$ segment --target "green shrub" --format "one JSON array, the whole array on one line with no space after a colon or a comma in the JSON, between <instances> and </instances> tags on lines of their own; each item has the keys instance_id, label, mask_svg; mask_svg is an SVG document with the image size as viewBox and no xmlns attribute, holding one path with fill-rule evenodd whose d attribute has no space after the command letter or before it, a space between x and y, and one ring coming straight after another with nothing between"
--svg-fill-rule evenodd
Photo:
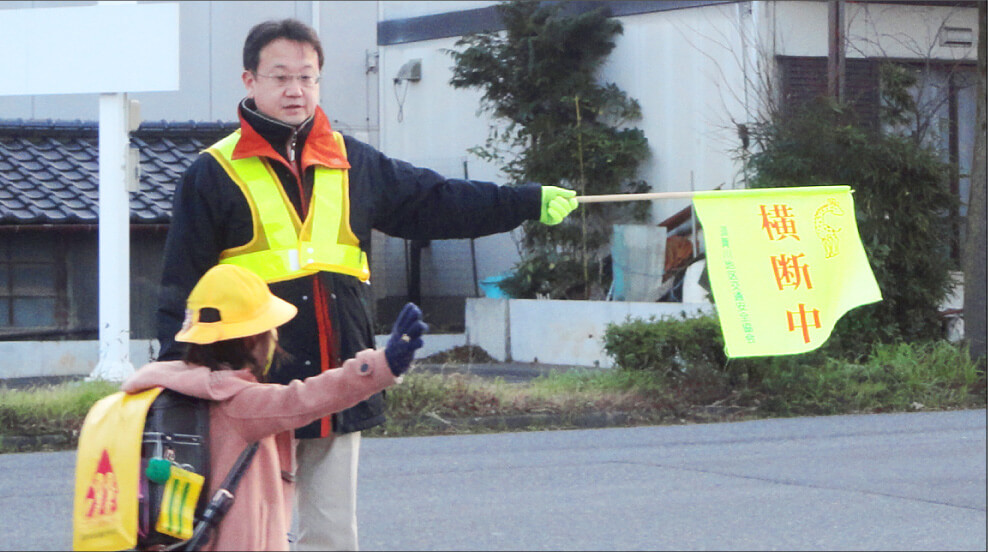
<instances>
[{"instance_id":1,"label":"green shrub","mask_svg":"<svg viewBox=\"0 0 988 552\"><path fill-rule=\"evenodd\" d=\"M685 317L685 313L679 318L626 319L625 323L608 325L604 338L604 349L620 370L656 374L683 399L693 404L707 404L728 396L756 398L761 409L767 414L788 416L883 411L903 411L927 408L939 409L983 406L985 402L984 377L964 347L942 341L901 342L874 345L867 354L850 359L840 354L831 354L827 346L803 354L729 359L724 354L722 333L714 316Z\"/></svg>"},{"instance_id":2,"label":"green shrub","mask_svg":"<svg viewBox=\"0 0 988 552\"><path fill-rule=\"evenodd\" d=\"M859 363L833 358L818 359L814 362L795 362L765 371L758 388L764 397L762 406L766 412L782 415L815 415L843 413L974 407L983 405L984 398L977 395L979 380L976 363L971 360L965 349L945 341L914 343L877 344L870 355Z\"/></svg>"},{"instance_id":3,"label":"green shrub","mask_svg":"<svg viewBox=\"0 0 988 552\"><path fill-rule=\"evenodd\" d=\"M712 315L688 317L685 312L678 317L659 319L651 316L648 320L627 318L625 323L608 325L604 337L604 349L618 367L625 370L658 372L668 378L676 378L689 373L696 377L704 372L720 373L729 378L730 383L735 384L758 379L758 372L767 359L728 359L724 350L724 341L718 318Z\"/></svg>"},{"instance_id":4,"label":"green shrub","mask_svg":"<svg viewBox=\"0 0 988 552\"><path fill-rule=\"evenodd\" d=\"M678 318L657 319L654 315L647 320L627 318L623 324L607 324L603 340L605 352L620 369L653 371L661 373L668 377L676 377L691 369L722 369L726 361L722 333L716 317L710 316L687 317L685 312Z\"/></svg>"},{"instance_id":5,"label":"green shrub","mask_svg":"<svg viewBox=\"0 0 988 552\"><path fill-rule=\"evenodd\" d=\"M578 260L551 252L546 254L526 256L514 266L510 275L497 284L508 296L516 298L576 299L581 298L584 291L582 267Z\"/></svg>"},{"instance_id":6,"label":"green shrub","mask_svg":"<svg viewBox=\"0 0 988 552\"><path fill-rule=\"evenodd\" d=\"M654 373L677 399L685 404L710 404L726 398L734 392L745 388L748 382L757 380L762 359L727 360L722 333L717 317L707 315L688 317L685 312L678 317L639 319L627 319L625 323L608 325L604 337L604 349L621 371Z\"/></svg>"}]
</instances>

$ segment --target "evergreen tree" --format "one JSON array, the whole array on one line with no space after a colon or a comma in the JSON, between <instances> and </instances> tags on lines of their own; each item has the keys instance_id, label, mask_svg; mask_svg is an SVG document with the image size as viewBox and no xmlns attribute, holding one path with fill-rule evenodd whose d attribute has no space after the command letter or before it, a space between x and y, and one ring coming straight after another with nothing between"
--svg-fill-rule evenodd
<instances>
[{"instance_id":1,"label":"evergreen tree","mask_svg":"<svg viewBox=\"0 0 988 552\"><path fill-rule=\"evenodd\" d=\"M471 149L478 157L498 164L513 186L533 182L576 189L579 195L648 191L647 183L635 179L639 163L648 155L647 141L641 130L625 126L641 117L640 105L611 83L598 83L597 75L602 63L615 46L614 37L622 32L621 22L607 17L603 9L576 15L565 15L565 3L547 4L529 0L514 0L497 6L507 30L469 35L456 42L457 50L448 51L455 63L451 85L458 88L478 88L484 91L480 109L496 119L485 144ZM601 298L609 284L609 270L604 261L614 224L645 220L649 205L640 203L620 204L586 204L556 227L526 223L521 261L502 287L514 297Z\"/></svg>"}]
</instances>

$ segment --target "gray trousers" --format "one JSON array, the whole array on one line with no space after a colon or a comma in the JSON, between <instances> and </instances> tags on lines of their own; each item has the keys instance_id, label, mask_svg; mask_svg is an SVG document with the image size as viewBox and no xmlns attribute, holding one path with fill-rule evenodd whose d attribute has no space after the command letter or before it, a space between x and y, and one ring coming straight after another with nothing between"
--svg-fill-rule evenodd
<instances>
[{"instance_id":1,"label":"gray trousers","mask_svg":"<svg viewBox=\"0 0 988 552\"><path fill-rule=\"evenodd\" d=\"M296 502L295 515L298 528L298 539L292 548L299 551L320 550L358 550L356 506L357 474L361 433L355 432L329 438L297 440Z\"/></svg>"}]
</instances>

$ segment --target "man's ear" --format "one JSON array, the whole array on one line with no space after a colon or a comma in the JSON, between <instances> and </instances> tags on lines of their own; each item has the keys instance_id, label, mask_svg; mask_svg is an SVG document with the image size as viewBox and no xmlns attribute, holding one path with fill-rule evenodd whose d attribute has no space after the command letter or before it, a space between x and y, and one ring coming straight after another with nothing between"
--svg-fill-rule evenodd
<instances>
[{"instance_id":1,"label":"man's ear","mask_svg":"<svg viewBox=\"0 0 988 552\"><path fill-rule=\"evenodd\" d=\"M253 73L248 70L244 70L242 74L242 81L247 91L247 97L252 99L253 95L254 87L256 84L256 79Z\"/></svg>"}]
</instances>

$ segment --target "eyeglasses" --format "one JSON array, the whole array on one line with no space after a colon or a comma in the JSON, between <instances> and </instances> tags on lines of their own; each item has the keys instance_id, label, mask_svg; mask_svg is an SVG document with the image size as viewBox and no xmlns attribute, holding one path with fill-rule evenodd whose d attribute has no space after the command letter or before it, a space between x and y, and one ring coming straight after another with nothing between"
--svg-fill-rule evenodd
<instances>
[{"instance_id":1,"label":"eyeglasses","mask_svg":"<svg viewBox=\"0 0 988 552\"><path fill-rule=\"evenodd\" d=\"M306 88L310 88L319 83L321 76L319 75L289 75L285 74L269 75L261 74L254 72L254 76L273 79L278 86L283 88L289 86L297 79L301 87Z\"/></svg>"}]
</instances>

